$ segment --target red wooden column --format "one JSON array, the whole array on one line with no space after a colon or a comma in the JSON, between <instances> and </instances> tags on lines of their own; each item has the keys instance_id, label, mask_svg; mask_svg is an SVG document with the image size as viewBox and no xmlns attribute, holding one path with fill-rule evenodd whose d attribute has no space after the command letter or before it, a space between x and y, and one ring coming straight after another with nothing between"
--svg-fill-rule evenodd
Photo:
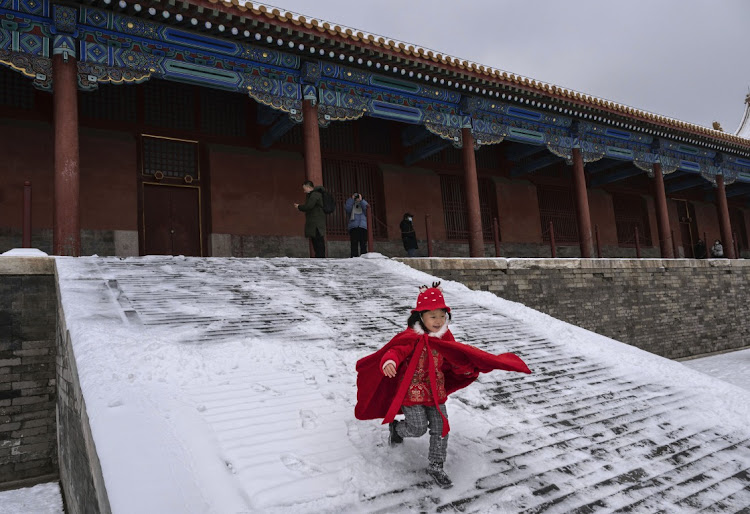
<instances>
[{"instance_id":1,"label":"red wooden column","mask_svg":"<svg viewBox=\"0 0 750 514\"><path fill-rule=\"evenodd\" d=\"M80 256L80 232L79 187L80 179L78 111L77 106L77 60L70 55L65 60L63 54L57 54L52 57L53 72L54 136L54 204L53 227L53 251L55 255Z\"/></svg>"},{"instance_id":2,"label":"red wooden column","mask_svg":"<svg viewBox=\"0 0 750 514\"><path fill-rule=\"evenodd\" d=\"M31 198L32 194L31 183L25 180L24 184L23 207L23 219L22 248L31 248L31 240L32 222L31 213L32 215L31 206Z\"/></svg>"},{"instance_id":3,"label":"red wooden column","mask_svg":"<svg viewBox=\"0 0 750 514\"><path fill-rule=\"evenodd\" d=\"M659 236L661 258L674 258L675 256L673 249L671 232L669 222L664 182L660 163L654 163L653 167L655 203Z\"/></svg>"},{"instance_id":4,"label":"red wooden column","mask_svg":"<svg viewBox=\"0 0 750 514\"><path fill-rule=\"evenodd\" d=\"M304 155L306 179L312 181L317 186L323 185L322 161L318 120L318 111L317 106L313 100L304 99L303 102L303 123Z\"/></svg>"},{"instance_id":5,"label":"red wooden column","mask_svg":"<svg viewBox=\"0 0 750 514\"><path fill-rule=\"evenodd\" d=\"M736 258L733 243L731 226L726 195L723 175L716 175L717 195L717 208L721 234L722 243L726 257L732 259Z\"/></svg>"},{"instance_id":6,"label":"red wooden column","mask_svg":"<svg viewBox=\"0 0 750 514\"><path fill-rule=\"evenodd\" d=\"M593 254L593 241L589 207L583 161L580 149L572 148L573 166L573 173L576 203L576 208L580 246L581 258L591 258Z\"/></svg>"},{"instance_id":7,"label":"red wooden column","mask_svg":"<svg viewBox=\"0 0 750 514\"><path fill-rule=\"evenodd\" d=\"M464 180L468 219L469 244L470 257L484 257L484 240L482 230L480 205L473 136L470 128L462 128L462 135L463 145L462 150L463 158Z\"/></svg>"}]
</instances>

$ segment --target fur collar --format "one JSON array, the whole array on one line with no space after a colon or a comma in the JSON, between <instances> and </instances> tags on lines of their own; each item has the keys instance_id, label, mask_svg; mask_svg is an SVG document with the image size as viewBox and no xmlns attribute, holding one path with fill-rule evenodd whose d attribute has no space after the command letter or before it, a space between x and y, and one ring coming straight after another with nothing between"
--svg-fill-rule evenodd
<instances>
[{"instance_id":1,"label":"fur collar","mask_svg":"<svg viewBox=\"0 0 750 514\"><path fill-rule=\"evenodd\" d=\"M432 337L441 338L447 332L450 324L446 321L439 331L435 332L428 333L428 336ZM411 328L415 332L420 335L423 335L425 332L418 320Z\"/></svg>"}]
</instances>

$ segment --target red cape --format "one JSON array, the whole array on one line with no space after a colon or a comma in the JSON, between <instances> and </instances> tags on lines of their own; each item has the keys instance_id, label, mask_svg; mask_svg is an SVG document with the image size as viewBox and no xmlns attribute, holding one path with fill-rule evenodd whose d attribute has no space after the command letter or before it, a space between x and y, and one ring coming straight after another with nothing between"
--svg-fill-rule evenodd
<instances>
[{"instance_id":1,"label":"red cape","mask_svg":"<svg viewBox=\"0 0 750 514\"><path fill-rule=\"evenodd\" d=\"M406 360L399 365L396 378L387 378L381 370L381 361L384 353L397 346L404 346L412 355L418 348L421 352L422 342L442 353L444 360L445 389L448 395L471 384L478 377L479 373L486 373L497 369L525 373L531 373L530 369L519 357L512 353L495 355L465 344L456 342L449 329L442 338L430 337L426 334L420 334L410 328L398 334L381 349L359 360L356 365L357 375L357 403L355 407L355 418L362 420L383 418L383 424L390 423L399 411L406 392L406 387L399 388L399 383L410 384L414 371L414 366L409 366ZM453 367L467 368L473 368L473 372L467 375L453 373ZM443 435L447 434L449 427L445 421ZM418 359L410 359L410 363L416 364Z\"/></svg>"}]
</instances>

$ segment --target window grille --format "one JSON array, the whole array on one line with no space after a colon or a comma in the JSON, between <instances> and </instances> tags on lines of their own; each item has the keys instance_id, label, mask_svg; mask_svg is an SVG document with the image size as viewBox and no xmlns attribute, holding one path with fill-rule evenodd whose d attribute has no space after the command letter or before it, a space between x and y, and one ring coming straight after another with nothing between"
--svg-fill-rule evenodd
<instances>
[{"instance_id":1,"label":"window grille","mask_svg":"<svg viewBox=\"0 0 750 514\"><path fill-rule=\"evenodd\" d=\"M32 79L24 76L20 73L6 68L0 64L0 105L8 106L18 109L30 110L34 108L34 100L35 90L32 84Z\"/></svg>"},{"instance_id":2,"label":"window grille","mask_svg":"<svg viewBox=\"0 0 750 514\"><path fill-rule=\"evenodd\" d=\"M184 179L187 175L194 179L199 179L198 156L198 144L194 142L147 136L143 135L142 139L143 159L143 168L142 172L144 176L154 176L157 172L161 172L165 178L173 178Z\"/></svg>"},{"instance_id":3,"label":"window grille","mask_svg":"<svg viewBox=\"0 0 750 514\"><path fill-rule=\"evenodd\" d=\"M651 246L652 242L646 202L641 196L635 195L616 194L612 196L613 202L618 244L622 246L635 246L635 229L637 226L639 237L639 244L645 246ZM555 233L557 237L557 229Z\"/></svg>"},{"instance_id":4,"label":"window grille","mask_svg":"<svg viewBox=\"0 0 750 514\"><path fill-rule=\"evenodd\" d=\"M448 165L461 165L463 161L462 153L461 150L456 148L451 145L441 151L426 157L422 160L429 162L438 163ZM417 149L431 144L436 140L432 138L424 140L413 147Z\"/></svg>"},{"instance_id":5,"label":"window grille","mask_svg":"<svg viewBox=\"0 0 750 514\"><path fill-rule=\"evenodd\" d=\"M292 128L279 138L279 142L282 144L292 146L301 146L303 143L303 128L302 123L297 123Z\"/></svg>"},{"instance_id":6,"label":"window grille","mask_svg":"<svg viewBox=\"0 0 750 514\"><path fill-rule=\"evenodd\" d=\"M497 149L497 145L485 145L487 146L482 146L475 152L476 164L477 168L492 170L496 170L500 168L500 161Z\"/></svg>"},{"instance_id":7,"label":"window grille","mask_svg":"<svg viewBox=\"0 0 750 514\"><path fill-rule=\"evenodd\" d=\"M353 122L331 122L327 128L320 128L320 143L322 151L349 153L353 153L356 151L355 144L355 140L353 126Z\"/></svg>"},{"instance_id":8,"label":"window grille","mask_svg":"<svg viewBox=\"0 0 750 514\"><path fill-rule=\"evenodd\" d=\"M390 123L386 120L365 116L356 122L359 132L360 151L368 154L387 155L391 155L391 146Z\"/></svg>"},{"instance_id":9,"label":"window grille","mask_svg":"<svg viewBox=\"0 0 750 514\"><path fill-rule=\"evenodd\" d=\"M568 188L553 186L537 185L537 192L541 222L541 227L544 241L550 241L549 222L553 221L554 233L556 243L577 243L579 239L576 216L575 203L572 190Z\"/></svg>"},{"instance_id":10,"label":"window grille","mask_svg":"<svg viewBox=\"0 0 750 514\"><path fill-rule=\"evenodd\" d=\"M748 240L744 212L740 209L730 209L730 222L732 230L736 235L738 247L741 250L748 248Z\"/></svg>"},{"instance_id":11,"label":"window grille","mask_svg":"<svg viewBox=\"0 0 750 514\"><path fill-rule=\"evenodd\" d=\"M144 92L144 102L145 122L147 126L185 130L193 130L195 126L195 116L194 87L178 83L152 79L143 84Z\"/></svg>"},{"instance_id":12,"label":"window grille","mask_svg":"<svg viewBox=\"0 0 750 514\"><path fill-rule=\"evenodd\" d=\"M212 89L202 88L200 96L201 104L201 132L210 135L236 137L244 137L246 133L247 107L248 99L247 95L233 93Z\"/></svg>"},{"instance_id":13,"label":"window grille","mask_svg":"<svg viewBox=\"0 0 750 514\"><path fill-rule=\"evenodd\" d=\"M441 190L443 206L446 235L449 240L467 240L469 235L468 226L468 215L465 197L465 192L462 177L455 175L440 175ZM494 182L488 178L478 178L479 188L480 211L483 239L487 241L493 240L493 220L497 215L497 203Z\"/></svg>"},{"instance_id":14,"label":"window grille","mask_svg":"<svg viewBox=\"0 0 750 514\"><path fill-rule=\"evenodd\" d=\"M136 87L127 85L100 85L96 90L79 94L79 109L81 117L85 119L105 120L132 123L136 123Z\"/></svg>"},{"instance_id":15,"label":"window grille","mask_svg":"<svg viewBox=\"0 0 750 514\"><path fill-rule=\"evenodd\" d=\"M461 165L463 161L462 151L456 148L451 145L442 152L444 157L444 161L446 164L457 165Z\"/></svg>"},{"instance_id":16,"label":"window grille","mask_svg":"<svg viewBox=\"0 0 750 514\"><path fill-rule=\"evenodd\" d=\"M348 225L344 204L351 195L356 192L360 193L368 203L372 213L374 229L373 233L375 237L387 238L387 233L382 199L383 195L382 179L377 165L367 162L345 159L324 158L322 162L324 187L333 195L336 201L336 210L331 214L327 216L327 231L328 235L341 236L348 235L347 225Z\"/></svg>"},{"instance_id":17,"label":"window grille","mask_svg":"<svg viewBox=\"0 0 750 514\"><path fill-rule=\"evenodd\" d=\"M490 241L494 240L493 229L494 218L497 218L497 198L494 181L489 178L479 178L478 180L480 207L483 235L484 241ZM501 236L498 226L498 239L502 241Z\"/></svg>"}]
</instances>

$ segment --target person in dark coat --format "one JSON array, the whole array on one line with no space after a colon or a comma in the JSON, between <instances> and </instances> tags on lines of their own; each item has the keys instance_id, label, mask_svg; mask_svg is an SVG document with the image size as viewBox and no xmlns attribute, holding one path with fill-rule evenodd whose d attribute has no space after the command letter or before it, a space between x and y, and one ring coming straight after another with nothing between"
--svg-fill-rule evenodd
<instances>
[{"instance_id":1,"label":"person in dark coat","mask_svg":"<svg viewBox=\"0 0 750 514\"><path fill-rule=\"evenodd\" d=\"M705 259L707 256L707 252L706 254L707 249L705 244L703 240L699 239L696 244L694 250L694 257L697 259Z\"/></svg>"},{"instance_id":2,"label":"person in dark coat","mask_svg":"<svg viewBox=\"0 0 750 514\"><path fill-rule=\"evenodd\" d=\"M415 229L413 225L413 215L407 212L404 215L400 225L402 241L405 249L407 251L408 257L415 257L418 247Z\"/></svg>"},{"instance_id":3,"label":"person in dark coat","mask_svg":"<svg viewBox=\"0 0 750 514\"><path fill-rule=\"evenodd\" d=\"M345 209L348 220L348 230L350 235L351 253L351 257L357 257L368 252L367 245L368 236L367 215L367 211L370 205L362 197L360 193L354 193L351 197L346 200Z\"/></svg>"},{"instance_id":4,"label":"person in dark coat","mask_svg":"<svg viewBox=\"0 0 750 514\"><path fill-rule=\"evenodd\" d=\"M323 210L322 186L315 187L313 183L309 180L304 182L302 187L306 195L306 200L304 204L294 203L295 208L305 213L305 236L311 240L316 258L325 258L325 246L326 224L325 212Z\"/></svg>"}]
</instances>

